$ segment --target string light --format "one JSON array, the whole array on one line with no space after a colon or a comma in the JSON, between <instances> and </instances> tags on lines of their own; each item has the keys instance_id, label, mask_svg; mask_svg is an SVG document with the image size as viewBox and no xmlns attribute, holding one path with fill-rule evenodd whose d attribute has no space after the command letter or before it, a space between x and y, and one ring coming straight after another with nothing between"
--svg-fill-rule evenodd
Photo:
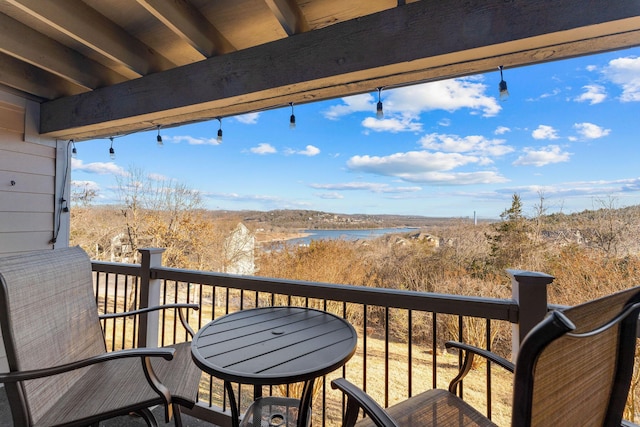
<instances>
[{"instance_id":1,"label":"string light","mask_svg":"<svg viewBox=\"0 0 640 427\"><path fill-rule=\"evenodd\" d=\"M157 125L157 143L158 147L162 148L163 146L163 142L162 137L160 134L160 125Z\"/></svg>"},{"instance_id":2,"label":"string light","mask_svg":"<svg viewBox=\"0 0 640 427\"><path fill-rule=\"evenodd\" d=\"M296 119L294 113L293 102L288 103L291 107L291 113L289 123L289 128L291 129L295 129L296 125Z\"/></svg>"},{"instance_id":3,"label":"string light","mask_svg":"<svg viewBox=\"0 0 640 427\"><path fill-rule=\"evenodd\" d=\"M222 143L223 139L223 133L222 128L221 119L219 116L217 119L219 122L219 129L217 133L217 141L218 143Z\"/></svg>"},{"instance_id":4,"label":"string light","mask_svg":"<svg viewBox=\"0 0 640 427\"><path fill-rule=\"evenodd\" d=\"M72 139L68 142L70 142L72 146L71 157L73 158L77 158L77 150L73 139Z\"/></svg>"},{"instance_id":5,"label":"string light","mask_svg":"<svg viewBox=\"0 0 640 427\"><path fill-rule=\"evenodd\" d=\"M111 160L115 160L115 151L113 147L113 137L110 137L111 145L109 151L110 158Z\"/></svg>"},{"instance_id":6,"label":"string light","mask_svg":"<svg viewBox=\"0 0 640 427\"><path fill-rule=\"evenodd\" d=\"M508 99L509 95L509 94L506 81L504 81L503 76L503 65L499 66L500 73L500 77L501 79L499 83L499 97L501 101L504 101Z\"/></svg>"},{"instance_id":7,"label":"string light","mask_svg":"<svg viewBox=\"0 0 640 427\"><path fill-rule=\"evenodd\" d=\"M378 100L376 110L376 117L381 120L384 116L383 109L383 105L381 99L381 93L382 87L377 87L378 93Z\"/></svg>"}]
</instances>

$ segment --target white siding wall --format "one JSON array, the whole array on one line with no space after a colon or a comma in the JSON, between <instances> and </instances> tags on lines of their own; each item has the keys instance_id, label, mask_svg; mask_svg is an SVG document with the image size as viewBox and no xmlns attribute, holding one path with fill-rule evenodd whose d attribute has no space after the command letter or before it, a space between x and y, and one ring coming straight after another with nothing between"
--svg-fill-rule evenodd
<instances>
[{"instance_id":1,"label":"white siding wall","mask_svg":"<svg viewBox=\"0 0 640 427\"><path fill-rule=\"evenodd\" d=\"M66 143L38 137L36 129L39 118L39 107L37 103L14 94L0 90L0 256L55 247L51 242L55 230L59 229L56 247L68 246L69 215L61 212L59 201L65 194L69 194L69 182L63 182L64 171L67 165ZM8 368L0 330L0 372L6 372Z\"/></svg>"}]
</instances>

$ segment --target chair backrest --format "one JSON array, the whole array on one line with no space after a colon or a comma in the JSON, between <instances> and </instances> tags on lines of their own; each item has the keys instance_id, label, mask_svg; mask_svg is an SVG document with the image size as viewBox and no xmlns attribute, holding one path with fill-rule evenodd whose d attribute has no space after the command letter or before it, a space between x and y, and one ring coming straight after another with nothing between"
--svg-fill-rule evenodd
<instances>
[{"instance_id":1,"label":"chair backrest","mask_svg":"<svg viewBox=\"0 0 640 427\"><path fill-rule=\"evenodd\" d=\"M516 363L512 423L513 427L565 425L578 426L620 426L632 377L636 343L638 317L640 310L640 286L558 312L552 312L548 317L529 333L523 342Z\"/></svg>"},{"instance_id":2,"label":"chair backrest","mask_svg":"<svg viewBox=\"0 0 640 427\"><path fill-rule=\"evenodd\" d=\"M104 339L98 316L93 289L92 271L90 259L84 251L78 247L47 250L0 258L0 324L10 372L44 368L64 364L106 352ZM54 404L56 398L73 384L83 372L79 370L70 373L36 380L5 384L14 419L22 419L21 424L32 425Z\"/></svg>"}]
</instances>

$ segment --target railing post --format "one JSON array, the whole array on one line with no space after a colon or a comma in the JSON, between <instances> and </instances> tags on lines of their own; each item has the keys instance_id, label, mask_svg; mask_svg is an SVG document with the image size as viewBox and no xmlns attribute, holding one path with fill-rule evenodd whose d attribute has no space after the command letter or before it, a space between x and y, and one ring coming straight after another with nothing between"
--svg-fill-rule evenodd
<instances>
[{"instance_id":1,"label":"railing post","mask_svg":"<svg viewBox=\"0 0 640 427\"><path fill-rule=\"evenodd\" d=\"M165 249L163 248L143 248L138 250L142 256L141 263L140 288L140 308L152 307L160 305L160 293L161 281L158 279L153 279L150 274L151 268L162 266L162 255ZM159 311L154 311L140 316L138 336L138 347L158 347L159 315Z\"/></svg>"},{"instance_id":2,"label":"railing post","mask_svg":"<svg viewBox=\"0 0 640 427\"><path fill-rule=\"evenodd\" d=\"M548 310L547 295L547 285L553 281L554 277L545 273L517 270L506 270L512 280L512 296L519 307L519 313L518 322L513 324L512 331L512 359L515 361L517 355L522 341L528 332L544 318Z\"/></svg>"}]
</instances>

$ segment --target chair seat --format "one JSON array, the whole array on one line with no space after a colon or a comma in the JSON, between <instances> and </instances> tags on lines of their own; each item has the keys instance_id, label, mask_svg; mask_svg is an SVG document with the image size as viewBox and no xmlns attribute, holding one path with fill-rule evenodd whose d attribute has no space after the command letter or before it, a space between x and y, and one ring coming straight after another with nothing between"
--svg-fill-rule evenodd
<instances>
[{"instance_id":1,"label":"chair seat","mask_svg":"<svg viewBox=\"0 0 640 427\"><path fill-rule=\"evenodd\" d=\"M153 360L152 364L154 371L159 379L170 391L175 402L190 409L194 406L196 401L202 372L193 361L191 354L191 342L185 342L165 347L171 347L176 349L173 359L169 361L159 358Z\"/></svg>"},{"instance_id":2,"label":"chair seat","mask_svg":"<svg viewBox=\"0 0 640 427\"><path fill-rule=\"evenodd\" d=\"M34 426L53 426L90 418L96 414L111 414L115 415L127 414L132 409L144 408L161 403L156 392L150 387L141 368L140 358L126 358L92 366L67 392L56 400L52 399L56 403ZM190 343L182 343L171 347L176 349L173 360L168 361L159 358L152 361L154 371L163 384L168 388L177 403L190 408L194 406L200 378L202 373L191 360Z\"/></svg>"},{"instance_id":3,"label":"chair seat","mask_svg":"<svg viewBox=\"0 0 640 427\"><path fill-rule=\"evenodd\" d=\"M427 426L450 427L498 427L468 404L446 390L432 389L412 397L386 409L387 413L402 427L423 427ZM370 418L365 418L356 424L357 427L374 427L375 425Z\"/></svg>"}]
</instances>

